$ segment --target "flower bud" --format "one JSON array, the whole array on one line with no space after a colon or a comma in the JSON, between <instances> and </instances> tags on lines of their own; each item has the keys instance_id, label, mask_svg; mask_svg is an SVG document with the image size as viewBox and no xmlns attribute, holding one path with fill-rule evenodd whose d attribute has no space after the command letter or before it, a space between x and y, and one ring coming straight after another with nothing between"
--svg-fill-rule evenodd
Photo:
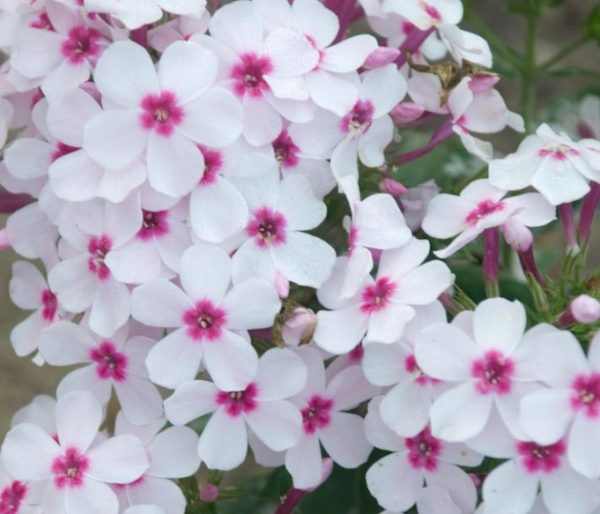
<instances>
[{"instance_id":1,"label":"flower bud","mask_svg":"<svg viewBox=\"0 0 600 514\"><path fill-rule=\"evenodd\" d=\"M219 494L219 489L217 485L208 483L202 485L199 489L199 497L202 502L208 503L212 503L218 498Z\"/></svg>"},{"instance_id":2,"label":"flower bud","mask_svg":"<svg viewBox=\"0 0 600 514\"><path fill-rule=\"evenodd\" d=\"M378 47L369 55L363 65L363 69L364 68L368 70L377 68L388 64L393 62L397 59L400 54L399 50L395 48L383 47Z\"/></svg>"},{"instance_id":3,"label":"flower bud","mask_svg":"<svg viewBox=\"0 0 600 514\"><path fill-rule=\"evenodd\" d=\"M286 298L289 294L290 285L288 280L277 271L275 279L275 288L280 298Z\"/></svg>"},{"instance_id":4,"label":"flower bud","mask_svg":"<svg viewBox=\"0 0 600 514\"><path fill-rule=\"evenodd\" d=\"M498 75L493 75L484 74L473 76L469 82L469 89L475 94L484 92L492 88L499 82L500 78Z\"/></svg>"},{"instance_id":5,"label":"flower bud","mask_svg":"<svg viewBox=\"0 0 600 514\"><path fill-rule=\"evenodd\" d=\"M398 196L403 194L407 192L407 188L403 184L396 180L391 178L384 178L379 184L378 188L381 192L389 194L393 196Z\"/></svg>"},{"instance_id":6,"label":"flower bud","mask_svg":"<svg viewBox=\"0 0 600 514\"><path fill-rule=\"evenodd\" d=\"M315 313L310 309L300 307L295 309L292 315L284 324L282 330L282 337L286 344L294 346L311 339L316 327L317 319Z\"/></svg>"},{"instance_id":7,"label":"flower bud","mask_svg":"<svg viewBox=\"0 0 600 514\"><path fill-rule=\"evenodd\" d=\"M396 125L406 125L419 119L425 113L425 108L418 104L411 102L402 102L395 106L390 113L389 113Z\"/></svg>"},{"instance_id":8,"label":"flower bud","mask_svg":"<svg viewBox=\"0 0 600 514\"><path fill-rule=\"evenodd\" d=\"M509 219L501 226L501 230L504 236L505 241L517 252L523 252L529 249L533 242L533 234L526 226L513 219Z\"/></svg>"},{"instance_id":9,"label":"flower bud","mask_svg":"<svg viewBox=\"0 0 600 514\"><path fill-rule=\"evenodd\" d=\"M575 298L571 303L569 308L572 312L574 319L578 322L584 324L589 324L594 323L600 319L600 302L591 296L583 294Z\"/></svg>"},{"instance_id":10,"label":"flower bud","mask_svg":"<svg viewBox=\"0 0 600 514\"><path fill-rule=\"evenodd\" d=\"M0 232L0 251L9 249L11 247L8 235L8 233L7 229L1 229Z\"/></svg>"}]
</instances>

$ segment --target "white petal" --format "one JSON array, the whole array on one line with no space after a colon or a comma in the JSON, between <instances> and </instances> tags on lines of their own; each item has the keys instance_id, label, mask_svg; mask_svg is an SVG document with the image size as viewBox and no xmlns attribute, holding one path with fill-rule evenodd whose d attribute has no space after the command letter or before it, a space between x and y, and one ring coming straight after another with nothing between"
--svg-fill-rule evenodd
<instances>
[{"instance_id":1,"label":"white petal","mask_svg":"<svg viewBox=\"0 0 600 514\"><path fill-rule=\"evenodd\" d=\"M90 392L78 391L70 393L59 399L56 405L56 425L57 433L61 446L66 447L72 445L78 448L80 451L85 452L94 440L96 436L103 419L102 407L98 401Z\"/></svg>"},{"instance_id":2,"label":"white petal","mask_svg":"<svg viewBox=\"0 0 600 514\"><path fill-rule=\"evenodd\" d=\"M400 304L390 303L381 310L372 312L370 315L369 326L366 337L366 342L370 342L389 344L398 340L402 335L406 325L415 315L415 311L412 307Z\"/></svg>"},{"instance_id":3,"label":"white petal","mask_svg":"<svg viewBox=\"0 0 600 514\"><path fill-rule=\"evenodd\" d=\"M366 331L368 323L368 316L362 313L358 305L353 305L344 309L333 311L319 311L317 315L318 321L314 336L313 337L316 343L322 348L332 353L338 354L342 354L351 350L360 342Z\"/></svg>"},{"instance_id":4,"label":"white petal","mask_svg":"<svg viewBox=\"0 0 600 514\"><path fill-rule=\"evenodd\" d=\"M8 147L5 152L5 164L10 174L14 177L20 180L30 180L46 175L49 167L52 162L52 154L54 150L53 146L44 141L28 138L22 138L17 140Z\"/></svg>"},{"instance_id":5,"label":"white petal","mask_svg":"<svg viewBox=\"0 0 600 514\"><path fill-rule=\"evenodd\" d=\"M532 439L541 444L548 445L557 442L565 433L574 416L570 406L572 392L568 389L544 389L530 394L521 401L520 416L520 423L522 428Z\"/></svg>"},{"instance_id":6,"label":"white petal","mask_svg":"<svg viewBox=\"0 0 600 514\"><path fill-rule=\"evenodd\" d=\"M173 395L164 402L166 418L174 425L182 425L216 410L218 406L216 399L218 391L212 382L196 380L194 381L186 382L177 387Z\"/></svg>"},{"instance_id":7,"label":"white petal","mask_svg":"<svg viewBox=\"0 0 600 514\"><path fill-rule=\"evenodd\" d=\"M86 480L80 487L74 488L67 488L64 494L64 510L65 514L76 514L81 512L85 512L91 514L117 514L119 509L119 505L117 497L108 485L91 480Z\"/></svg>"},{"instance_id":8,"label":"white petal","mask_svg":"<svg viewBox=\"0 0 600 514\"><path fill-rule=\"evenodd\" d=\"M40 350L46 361L50 364L56 366L65 366L80 363L91 362L90 356L90 352L96 345L95 341L83 327L67 321L61 321L47 328L40 336Z\"/></svg>"},{"instance_id":9,"label":"white petal","mask_svg":"<svg viewBox=\"0 0 600 514\"><path fill-rule=\"evenodd\" d=\"M447 194L441 194L434 197L427 207L427 211L422 223L423 230L428 234L434 237L442 239L453 237L465 229L467 225L465 220L471 209L471 205L461 197Z\"/></svg>"},{"instance_id":10,"label":"white petal","mask_svg":"<svg viewBox=\"0 0 600 514\"><path fill-rule=\"evenodd\" d=\"M258 390L258 396L261 401L266 401L279 400L291 397L299 393L305 386L307 379L307 370L305 365L301 358L295 353L290 350L275 348L266 352L259 360L258 369L255 380Z\"/></svg>"},{"instance_id":11,"label":"white petal","mask_svg":"<svg viewBox=\"0 0 600 514\"><path fill-rule=\"evenodd\" d=\"M311 98L318 106L331 111L341 117L351 110L358 98L358 88L356 84L357 81L323 70L315 70L306 76L306 84L309 90ZM356 76L352 74L353 79Z\"/></svg>"},{"instance_id":12,"label":"white petal","mask_svg":"<svg viewBox=\"0 0 600 514\"><path fill-rule=\"evenodd\" d=\"M355 206L355 222L358 233L358 245L384 250L398 247L408 242L412 235L396 202L392 196L387 194L373 194Z\"/></svg>"},{"instance_id":13,"label":"white petal","mask_svg":"<svg viewBox=\"0 0 600 514\"><path fill-rule=\"evenodd\" d=\"M483 495L485 502L485 512L492 514L502 514L508 512L519 514L527 514L533 505L536 497L538 486L538 476L525 474L516 461L512 460L501 465L492 471L485 481L483 487Z\"/></svg>"},{"instance_id":14,"label":"white petal","mask_svg":"<svg viewBox=\"0 0 600 514\"><path fill-rule=\"evenodd\" d=\"M130 422L139 425L143 425L153 421L160 417L163 413L162 402L162 398L155 385L151 383L148 379L141 378L134 376L128 376L124 383L116 382L114 384L115 391L123 412Z\"/></svg>"},{"instance_id":15,"label":"white petal","mask_svg":"<svg viewBox=\"0 0 600 514\"><path fill-rule=\"evenodd\" d=\"M429 408L431 404L430 392L425 388L411 382L406 382L396 386L387 393L380 404L380 409L381 417L386 425L399 435L406 437L411 437L416 435L425 428L429 420Z\"/></svg>"},{"instance_id":16,"label":"white petal","mask_svg":"<svg viewBox=\"0 0 600 514\"><path fill-rule=\"evenodd\" d=\"M319 440L316 436L308 436L304 435L300 439L297 445L288 450L285 457L285 465L290 474L292 475L294 487L301 489L305 489L314 487L322 481L322 465L321 452Z\"/></svg>"},{"instance_id":17,"label":"white petal","mask_svg":"<svg viewBox=\"0 0 600 514\"><path fill-rule=\"evenodd\" d=\"M86 475L98 481L121 484L128 484L138 479L148 468L149 464L145 448L136 436L127 434L113 437L92 448L87 454L90 461L90 468Z\"/></svg>"},{"instance_id":18,"label":"white petal","mask_svg":"<svg viewBox=\"0 0 600 514\"><path fill-rule=\"evenodd\" d=\"M202 460L209 469L230 470L242 464L246 456L248 443L245 422L242 416L233 417L227 414L223 407L212 415L200 437L198 448L198 452Z\"/></svg>"},{"instance_id":19,"label":"white petal","mask_svg":"<svg viewBox=\"0 0 600 514\"><path fill-rule=\"evenodd\" d=\"M389 64L364 74L362 82L361 93L361 97L371 101L375 109L373 117L377 118L388 113L403 99L406 94L407 88L405 80L394 64Z\"/></svg>"},{"instance_id":20,"label":"white petal","mask_svg":"<svg viewBox=\"0 0 600 514\"><path fill-rule=\"evenodd\" d=\"M341 412L335 412L331 414L331 421L330 425L320 431L320 438L325 449L332 459L339 465L345 468L355 468L366 461L370 453L372 448L366 439L364 431L364 420L358 415Z\"/></svg>"},{"instance_id":21,"label":"white petal","mask_svg":"<svg viewBox=\"0 0 600 514\"><path fill-rule=\"evenodd\" d=\"M66 155L53 162L48 169L48 174L53 191L57 197L69 201L77 202L90 200L95 197L100 182L104 174L104 170L98 165L90 159L88 155L83 151L77 151Z\"/></svg>"},{"instance_id":22,"label":"white petal","mask_svg":"<svg viewBox=\"0 0 600 514\"><path fill-rule=\"evenodd\" d=\"M249 279L234 286L227 294L221 306L227 311L227 325L232 329L256 329L269 327L273 325L275 316L279 312L281 305L277 292L270 284L261 280ZM248 302L248 298L252 298L252 303Z\"/></svg>"},{"instance_id":23,"label":"white petal","mask_svg":"<svg viewBox=\"0 0 600 514\"><path fill-rule=\"evenodd\" d=\"M483 349L497 349L502 351L505 356L513 352L522 339L526 324L526 314L523 305L517 301L510 302L501 298L487 299L480 303L475 310L473 329L476 341Z\"/></svg>"},{"instance_id":24,"label":"white petal","mask_svg":"<svg viewBox=\"0 0 600 514\"><path fill-rule=\"evenodd\" d=\"M219 9L211 19L209 27L211 35L221 41L225 42L229 45L236 51L242 52L255 51L261 49L263 40L263 24L258 10L251 2L240 2L226 5Z\"/></svg>"},{"instance_id":25,"label":"white petal","mask_svg":"<svg viewBox=\"0 0 600 514\"><path fill-rule=\"evenodd\" d=\"M229 286L231 271L231 261L226 252L217 246L209 245L197 245L185 251L181 259L180 269L182 286L189 296L197 300L207 298L216 304L220 304Z\"/></svg>"},{"instance_id":26,"label":"white petal","mask_svg":"<svg viewBox=\"0 0 600 514\"><path fill-rule=\"evenodd\" d=\"M12 276L9 285L9 291L11 299L19 308L29 310L38 309L41 305L41 294L47 287L46 282L40 271L32 264L26 261L16 261L12 267Z\"/></svg>"},{"instance_id":27,"label":"white petal","mask_svg":"<svg viewBox=\"0 0 600 514\"><path fill-rule=\"evenodd\" d=\"M356 365L351 365L341 370L331 378L325 392L325 395L334 399L334 410L346 410L353 409L361 403L373 397L379 390L367 381L362 373L360 366Z\"/></svg>"},{"instance_id":28,"label":"white petal","mask_svg":"<svg viewBox=\"0 0 600 514\"><path fill-rule=\"evenodd\" d=\"M263 443L269 448L275 451L283 451L293 446L298 442L302 429L302 417L297 407L290 402L283 400L274 400L276 401L260 402L257 409L245 415L245 418L250 428Z\"/></svg>"},{"instance_id":29,"label":"white petal","mask_svg":"<svg viewBox=\"0 0 600 514\"><path fill-rule=\"evenodd\" d=\"M600 492L597 485L597 480L591 480L582 476L564 465L561 469L542 478L542 495L545 503L549 511L553 513L559 513L571 511L576 512L595 512L600 505Z\"/></svg>"},{"instance_id":30,"label":"white petal","mask_svg":"<svg viewBox=\"0 0 600 514\"><path fill-rule=\"evenodd\" d=\"M356 70L363 65L366 59L377 47L377 42L373 36L365 34L348 38L330 47L326 50L320 65L324 69L337 73L344 73Z\"/></svg>"},{"instance_id":31,"label":"white petal","mask_svg":"<svg viewBox=\"0 0 600 514\"><path fill-rule=\"evenodd\" d=\"M411 305L426 305L431 303L437 299L439 295L452 285L454 280L454 276L446 264L440 261L430 261L409 272L400 279L399 285L392 301L405 302Z\"/></svg>"},{"instance_id":32,"label":"white petal","mask_svg":"<svg viewBox=\"0 0 600 514\"><path fill-rule=\"evenodd\" d=\"M109 279L99 282L90 312L90 327L97 333L105 337L109 337L118 329L126 323L130 315L130 295L128 287L111 277Z\"/></svg>"},{"instance_id":33,"label":"white petal","mask_svg":"<svg viewBox=\"0 0 600 514\"><path fill-rule=\"evenodd\" d=\"M147 447L151 462L149 472L153 477L168 478L181 478L191 476L197 471L200 464L200 459L196 451L198 442L198 437L194 431L187 427L170 427L158 434Z\"/></svg>"},{"instance_id":34,"label":"white petal","mask_svg":"<svg viewBox=\"0 0 600 514\"><path fill-rule=\"evenodd\" d=\"M279 211L284 214L290 230L309 230L314 228L320 224L325 218L327 209L324 203L316 198L307 180L303 177L291 175L285 178L280 184L279 196L275 207Z\"/></svg>"},{"instance_id":35,"label":"white petal","mask_svg":"<svg viewBox=\"0 0 600 514\"><path fill-rule=\"evenodd\" d=\"M172 328L181 326L183 323L182 317L185 311L192 307L192 303L188 297L175 285L165 280L157 280L138 287L134 290L131 296L131 306L132 316L137 320L148 325L153 326Z\"/></svg>"},{"instance_id":36,"label":"white petal","mask_svg":"<svg viewBox=\"0 0 600 514\"><path fill-rule=\"evenodd\" d=\"M575 418L569 435L568 454L569 461L575 470L590 479L597 478L600 476L600 438L598 437L600 432L600 426L597 420L588 418L585 413L579 413Z\"/></svg>"},{"instance_id":37,"label":"white petal","mask_svg":"<svg viewBox=\"0 0 600 514\"><path fill-rule=\"evenodd\" d=\"M430 244L427 240L412 238L409 242L397 249L386 251L382 253L380 260L378 271L378 277L386 276L395 279L399 278L406 274L421 264L425 259L429 253Z\"/></svg>"},{"instance_id":38,"label":"white petal","mask_svg":"<svg viewBox=\"0 0 600 514\"><path fill-rule=\"evenodd\" d=\"M280 133L283 127L281 116L264 98L256 98L246 95L243 99L243 120L244 125L243 130L244 136L249 143L255 146L259 146L271 143Z\"/></svg>"}]
</instances>

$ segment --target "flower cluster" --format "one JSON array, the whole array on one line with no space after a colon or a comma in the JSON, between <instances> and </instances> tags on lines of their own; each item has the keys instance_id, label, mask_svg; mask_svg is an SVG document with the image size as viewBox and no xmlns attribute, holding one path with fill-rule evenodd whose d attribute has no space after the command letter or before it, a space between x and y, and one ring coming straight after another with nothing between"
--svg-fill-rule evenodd
<instances>
[{"instance_id":1,"label":"flower cluster","mask_svg":"<svg viewBox=\"0 0 600 514\"><path fill-rule=\"evenodd\" d=\"M70 366L53 397L40 396L16 414L0 453L0 514L183 514L218 498L220 474L243 465L249 452L261 467L286 467L296 492L318 488L335 466L352 469L367 463L374 447L388 453L369 463L365 483L386 514L405 512L416 505L420 514L590 513L600 509L600 335L584 351L569 326L598 322L600 305L592 295L578 295L555 320L536 318L529 328L524 304L496 297L465 306L449 266L442 261L483 239L483 272L489 296L498 296L501 236L516 252L538 302L544 300L546 283L535 262L532 228L549 225L558 205L572 260L589 239L591 221L600 196L600 127L590 127L579 142L544 125L524 140L516 153L500 159L479 135L524 128L522 118L508 109L498 90L487 41L458 27L464 13L461 0L331 0L239 0L209 9L200 0L14 0L0 10L0 47L8 57L0 68L0 207L11 214L0 240L26 259L15 262L9 292L15 305L33 312L10 333L14 351L41 366ZM456 134L467 152L489 166L489 177L473 180L456 195L438 192L430 183L408 189L397 181L391 161L400 166L426 154ZM401 137L431 119L439 122L425 148L396 153ZM195 475L202 464L213 478L199 490L180 480ZM347 35L349 25L364 15L374 34ZM578 240L571 204L585 196ZM120 411L110 409L113 390ZM435 239L453 239L444 249Z\"/></svg>"}]
</instances>

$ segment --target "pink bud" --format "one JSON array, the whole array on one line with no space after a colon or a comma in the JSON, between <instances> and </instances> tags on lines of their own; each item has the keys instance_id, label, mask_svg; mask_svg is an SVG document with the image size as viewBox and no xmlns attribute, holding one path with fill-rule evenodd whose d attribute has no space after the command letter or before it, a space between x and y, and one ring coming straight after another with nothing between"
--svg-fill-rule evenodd
<instances>
[{"instance_id":1,"label":"pink bud","mask_svg":"<svg viewBox=\"0 0 600 514\"><path fill-rule=\"evenodd\" d=\"M7 229L1 229L0 232L0 251L9 249L11 246L8 235Z\"/></svg>"},{"instance_id":2,"label":"pink bud","mask_svg":"<svg viewBox=\"0 0 600 514\"><path fill-rule=\"evenodd\" d=\"M202 485L199 490L199 496L202 501L206 503L212 503L218 498L219 494L219 489L217 485L208 483Z\"/></svg>"},{"instance_id":3,"label":"pink bud","mask_svg":"<svg viewBox=\"0 0 600 514\"><path fill-rule=\"evenodd\" d=\"M288 280L284 276L277 272L275 278L275 288L280 298L286 298L289 294L290 285Z\"/></svg>"},{"instance_id":4,"label":"pink bud","mask_svg":"<svg viewBox=\"0 0 600 514\"><path fill-rule=\"evenodd\" d=\"M296 346L306 339L311 338L316 327L317 319L315 313L310 309L302 307L295 309L292 315L284 324L282 330L282 336L286 344Z\"/></svg>"},{"instance_id":5,"label":"pink bud","mask_svg":"<svg viewBox=\"0 0 600 514\"><path fill-rule=\"evenodd\" d=\"M594 323L600 319L600 302L591 296L583 294L574 299L569 306L574 318L578 322L584 324L589 324Z\"/></svg>"},{"instance_id":6,"label":"pink bud","mask_svg":"<svg viewBox=\"0 0 600 514\"><path fill-rule=\"evenodd\" d=\"M533 234L526 226L513 219L509 219L501 226L501 230L504 236L505 241L516 251L519 252L527 251L531 246L533 242Z\"/></svg>"},{"instance_id":7,"label":"pink bud","mask_svg":"<svg viewBox=\"0 0 600 514\"><path fill-rule=\"evenodd\" d=\"M370 70L376 68L386 65L393 62L397 59L400 54L399 50L395 48L383 47L378 47L369 55L363 65L363 68Z\"/></svg>"},{"instance_id":8,"label":"pink bud","mask_svg":"<svg viewBox=\"0 0 600 514\"><path fill-rule=\"evenodd\" d=\"M425 108L421 105L411 102L402 102L395 106L390 113L389 113L396 125L405 125L413 122L419 119L425 113Z\"/></svg>"},{"instance_id":9,"label":"pink bud","mask_svg":"<svg viewBox=\"0 0 600 514\"><path fill-rule=\"evenodd\" d=\"M381 192L389 194L393 196L398 196L403 194L407 192L407 188L403 184L396 180L391 178L385 178L380 182L378 187Z\"/></svg>"},{"instance_id":10,"label":"pink bud","mask_svg":"<svg viewBox=\"0 0 600 514\"><path fill-rule=\"evenodd\" d=\"M475 94L484 92L492 88L499 82L500 78L498 75L474 75L469 82L469 89Z\"/></svg>"}]
</instances>

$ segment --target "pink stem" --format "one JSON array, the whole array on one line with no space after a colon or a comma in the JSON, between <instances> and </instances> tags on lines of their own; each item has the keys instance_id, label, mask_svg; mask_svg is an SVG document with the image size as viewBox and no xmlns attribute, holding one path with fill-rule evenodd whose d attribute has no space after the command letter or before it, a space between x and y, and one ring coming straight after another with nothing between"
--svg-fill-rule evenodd
<instances>
[{"instance_id":1,"label":"pink stem","mask_svg":"<svg viewBox=\"0 0 600 514\"><path fill-rule=\"evenodd\" d=\"M540 285L540 286L545 287L545 281L539 272L536 264L532 245L526 250L518 252L519 259L523 270L526 273L530 273Z\"/></svg>"},{"instance_id":2,"label":"pink stem","mask_svg":"<svg viewBox=\"0 0 600 514\"><path fill-rule=\"evenodd\" d=\"M130 32L130 36L131 40L145 48L148 46L148 25L145 25L136 29L135 29Z\"/></svg>"},{"instance_id":3,"label":"pink stem","mask_svg":"<svg viewBox=\"0 0 600 514\"><path fill-rule=\"evenodd\" d=\"M449 138L454 134L452 120L450 117L442 124L432 136L430 140L425 147L397 156L396 161L399 164L406 163L427 155L443 142Z\"/></svg>"},{"instance_id":4,"label":"pink stem","mask_svg":"<svg viewBox=\"0 0 600 514\"><path fill-rule=\"evenodd\" d=\"M281 504L275 512L275 514L291 514L298 505L306 495L307 491L291 488L286 494L285 500Z\"/></svg>"},{"instance_id":5,"label":"pink stem","mask_svg":"<svg viewBox=\"0 0 600 514\"><path fill-rule=\"evenodd\" d=\"M253 329L249 331L250 335L257 338L261 339L265 341L272 341L273 339L273 334L271 329L267 328L263 329Z\"/></svg>"},{"instance_id":6,"label":"pink stem","mask_svg":"<svg viewBox=\"0 0 600 514\"><path fill-rule=\"evenodd\" d=\"M340 5L337 11L333 11L338 15L339 21L339 29L335 39L334 38L333 44L340 42L345 36L349 25L351 23L356 3L356 0L343 0Z\"/></svg>"},{"instance_id":7,"label":"pink stem","mask_svg":"<svg viewBox=\"0 0 600 514\"><path fill-rule=\"evenodd\" d=\"M499 232L498 228L489 228L484 230L483 236L484 238L485 249L483 261L483 272L484 278L488 292L488 296L498 296L498 278L500 253L499 240Z\"/></svg>"},{"instance_id":8,"label":"pink stem","mask_svg":"<svg viewBox=\"0 0 600 514\"><path fill-rule=\"evenodd\" d=\"M596 210L600 201L600 183L592 182L590 191L583 200L580 214L579 225L579 237L582 242L586 241L589 239Z\"/></svg>"},{"instance_id":9,"label":"pink stem","mask_svg":"<svg viewBox=\"0 0 600 514\"><path fill-rule=\"evenodd\" d=\"M29 204L35 200L31 196L24 194L15 194L7 192L0 192L0 213L8 214L12 213Z\"/></svg>"},{"instance_id":10,"label":"pink stem","mask_svg":"<svg viewBox=\"0 0 600 514\"><path fill-rule=\"evenodd\" d=\"M566 244L567 244L567 249L570 250L577 248L578 244L577 243L574 219L573 214L573 209L571 203L563 203L558 206L558 212L563 226L563 230Z\"/></svg>"},{"instance_id":11,"label":"pink stem","mask_svg":"<svg viewBox=\"0 0 600 514\"><path fill-rule=\"evenodd\" d=\"M408 35L400 47L400 54L395 63L400 67L404 66L408 61L408 54L416 52L427 38L433 33L435 29L431 28L426 31L423 31L415 27L414 27Z\"/></svg>"}]
</instances>

